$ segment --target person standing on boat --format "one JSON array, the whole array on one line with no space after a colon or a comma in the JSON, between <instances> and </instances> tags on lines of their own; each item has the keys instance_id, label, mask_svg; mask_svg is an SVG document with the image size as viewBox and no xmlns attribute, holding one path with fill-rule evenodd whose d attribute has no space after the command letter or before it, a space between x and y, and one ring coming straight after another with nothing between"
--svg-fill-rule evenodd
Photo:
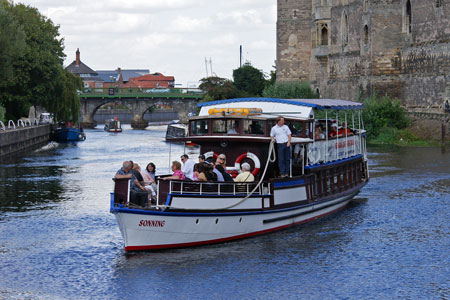
<instances>
[{"instance_id":1,"label":"person standing on boat","mask_svg":"<svg viewBox=\"0 0 450 300\"><path fill-rule=\"evenodd\" d=\"M290 168L291 153L291 147L290 149L292 133L288 126L284 125L285 119L281 116L277 118L277 124L271 128L270 136L272 141L276 141L278 149L278 161L280 172L280 176L284 177L288 176Z\"/></svg>"},{"instance_id":2,"label":"person standing on boat","mask_svg":"<svg viewBox=\"0 0 450 300\"><path fill-rule=\"evenodd\" d=\"M195 179L194 178L194 168L195 162L191 159L188 158L190 157L186 154L183 154L180 158L183 163L183 166L181 167L181 171L184 173L185 177L191 180Z\"/></svg>"}]
</instances>

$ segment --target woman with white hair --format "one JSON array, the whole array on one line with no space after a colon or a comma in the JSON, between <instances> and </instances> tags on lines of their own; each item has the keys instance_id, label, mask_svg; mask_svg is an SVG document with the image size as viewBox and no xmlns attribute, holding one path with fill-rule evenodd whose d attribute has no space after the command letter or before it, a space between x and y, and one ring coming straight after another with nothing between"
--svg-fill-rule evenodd
<instances>
[{"instance_id":1,"label":"woman with white hair","mask_svg":"<svg viewBox=\"0 0 450 300\"><path fill-rule=\"evenodd\" d=\"M247 163L243 163L241 166L242 173L241 173L233 180L236 182L250 182L254 181L255 178L254 178L253 174L250 173L250 165Z\"/></svg>"}]
</instances>

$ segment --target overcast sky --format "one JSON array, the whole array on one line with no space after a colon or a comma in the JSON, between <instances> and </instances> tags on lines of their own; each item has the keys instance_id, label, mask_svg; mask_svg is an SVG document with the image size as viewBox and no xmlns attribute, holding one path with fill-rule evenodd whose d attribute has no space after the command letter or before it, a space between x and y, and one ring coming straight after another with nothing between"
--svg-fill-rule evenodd
<instances>
[{"instance_id":1,"label":"overcast sky","mask_svg":"<svg viewBox=\"0 0 450 300\"><path fill-rule=\"evenodd\" d=\"M60 34L65 40L66 66L75 59L75 52L78 47L81 53L81 61L95 70L113 70L119 67L123 69L148 69L152 71L175 76L176 83L183 86L195 84L199 79L206 77L205 58L212 60L212 70L218 77L232 78L232 70L239 67L239 45L243 45L243 60L251 62L253 66L268 73L273 69L276 53L276 1L272 0L108 0L16 0L20 2L35 7L44 15L60 26Z\"/></svg>"}]
</instances>

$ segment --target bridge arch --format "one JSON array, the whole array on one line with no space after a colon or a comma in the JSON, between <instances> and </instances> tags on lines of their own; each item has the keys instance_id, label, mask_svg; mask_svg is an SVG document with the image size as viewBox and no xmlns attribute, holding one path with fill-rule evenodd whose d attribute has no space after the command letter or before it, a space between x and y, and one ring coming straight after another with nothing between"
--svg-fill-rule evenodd
<instances>
[{"instance_id":1,"label":"bridge arch","mask_svg":"<svg viewBox=\"0 0 450 300\"><path fill-rule=\"evenodd\" d=\"M108 103L118 102L124 105L128 108L132 115L131 127L135 129L144 129L148 126L148 122L144 120L144 114L153 107L158 108L171 108L178 113L179 119L183 122L187 121L188 114L194 111L198 100L196 99L169 98L157 97L153 97L145 99L140 98L112 97L96 97L82 98L80 99L81 103L81 125L87 128L94 128L96 124L94 117L95 114L100 107Z\"/></svg>"}]
</instances>

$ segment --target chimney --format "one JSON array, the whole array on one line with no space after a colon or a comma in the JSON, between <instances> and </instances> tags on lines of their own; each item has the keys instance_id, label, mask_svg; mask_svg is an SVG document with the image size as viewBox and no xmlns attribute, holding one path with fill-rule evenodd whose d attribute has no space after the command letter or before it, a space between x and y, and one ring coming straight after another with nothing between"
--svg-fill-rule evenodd
<instances>
[{"instance_id":1,"label":"chimney","mask_svg":"<svg viewBox=\"0 0 450 300\"><path fill-rule=\"evenodd\" d=\"M80 64L80 53L79 48L77 48L76 55L76 65L79 66Z\"/></svg>"}]
</instances>

